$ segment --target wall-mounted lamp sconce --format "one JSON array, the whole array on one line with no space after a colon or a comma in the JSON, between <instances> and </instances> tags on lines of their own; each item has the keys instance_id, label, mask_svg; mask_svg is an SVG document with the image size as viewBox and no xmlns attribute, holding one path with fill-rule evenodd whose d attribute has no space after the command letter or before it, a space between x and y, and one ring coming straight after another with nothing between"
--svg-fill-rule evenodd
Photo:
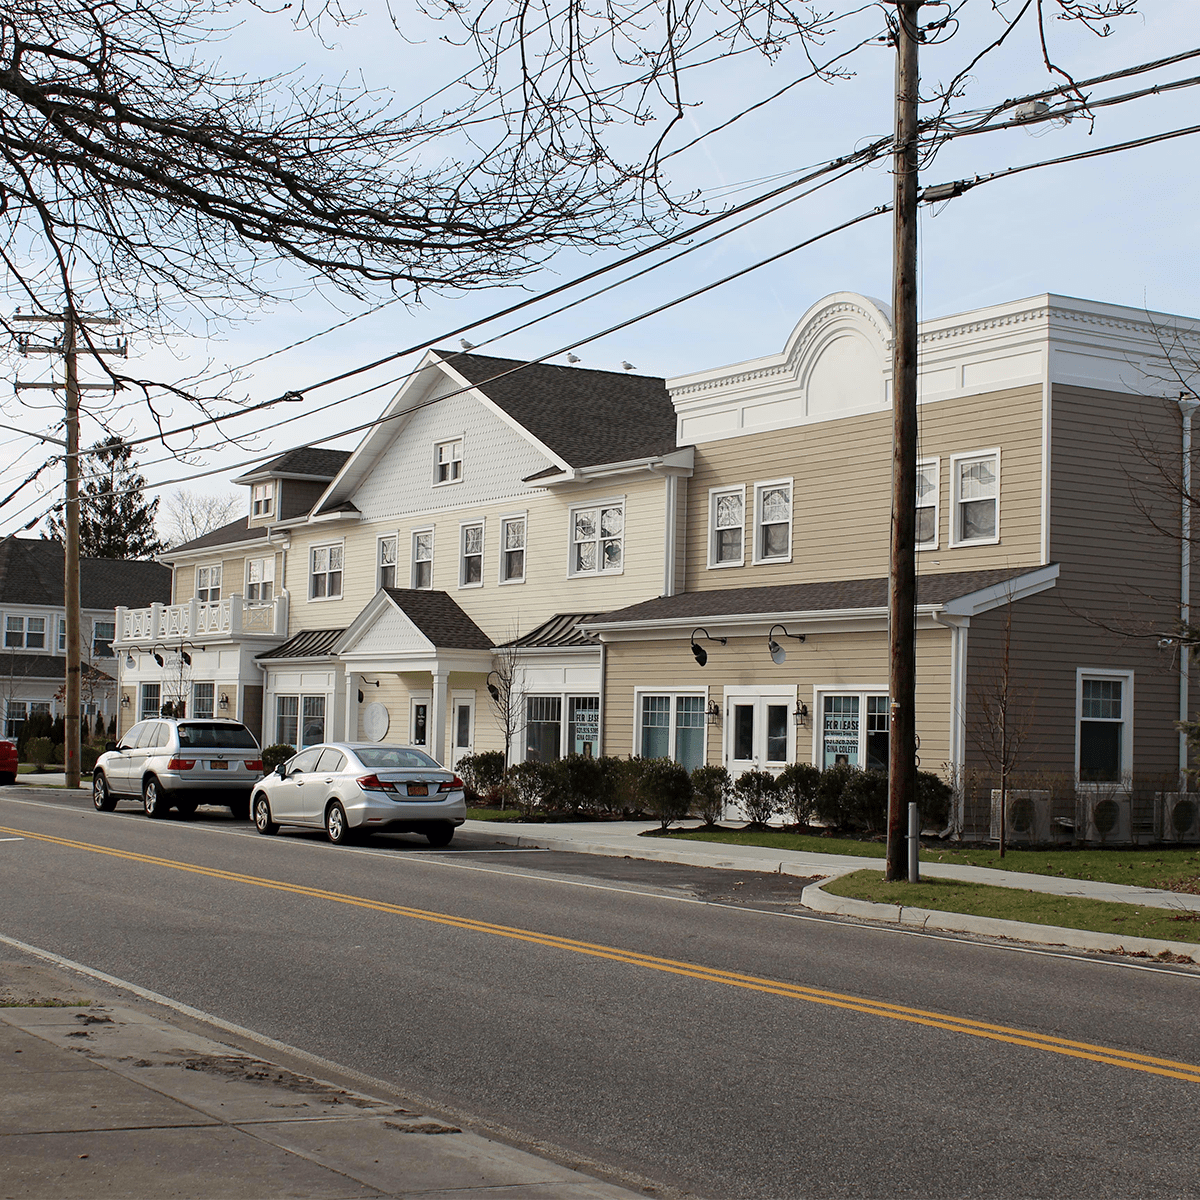
<instances>
[{"instance_id":1,"label":"wall-mounted lamp sconce","mask_svg":"<svg viewBox=\"0 0 1200 1200\"><path fill-rule=\"evenodd\" d=\"M364 680L360 681L365 685L370 686L380 687L380 680L372 681ZM357 697L359 704L363 703L365 697L361 687L357 691Z\"/></svg>"},{"instance_id":2,"label":"wall-mounted lamp sconce","mask_svg":"<svg viewBox=\"0 0 1200 1200\"><path fill-rule=\"evenodd\" d=\"M503 680L497 671L491 671L486 678L486 684L487 690L493 702L499 704L501 700L501 696L499 686L491 681L494 675L502 684Z\"/></svg>"},{"instance_id":3,"label":"wall-mounted lamp sconce","mask_svg":"<svg viewBox=\"0 0 1200 1200\"><path fill-rule=\"evenodd\" d=\"M159 667L165 667L165 662L164 657L156 650L152 651L153 657Z\"/></svg>"},{"instance_id":4,"label":"wall-mounted lamp sconce","mask_svg":"<svg viewBox=\"0 0 1200 1200\"><path fill-rule=\"evenodd\" d=\"M794 722L796 726L801 727L805 726L809 715L809 711L807 705L799 702L793 714Z\"/></svg>"},{"instance_id":5,"label":"wall-mounted lamp sconce","mask_svg":"<svg viewBox=\"0 0 1200 1200\"><path fill-rule=\"evenodd\" d=\"M707 651L696 642L697 634L701 634L705 640L718 642L722 645L727 645L727 639L723 637L714 638L709 635L706 629L698 627L692 631L690 649L698 665L704 668L708 659Z\"/></svg>"},{"instance_id":6,"label":"wall-mounted lamp sconce","mask_svg":"<svg viewBox=\"0 0 1200 1200\"><path fill-rule=\"evenodd\" d=\"M183 663L188 666L192 666L192 658L188 653L181 648L180 653Z\"/></svg>"},{"instance_id":7,"label":"wall-mounted lamp sconce","mask_svg":"<svg viewBox=\"0 0 1200 1200\"><path fill-rule=\"evenodd\" d=\"M120 701L120 706L123 708L128 708L130 704L130 697L126 694L122 694Z\"/></svg>"},{"instance_id":8,"label":"wall-mounted lamp sconce","mask_svg":"<svg viewBox=\"0 0 1200 1200\"><path fill-rule=\"evenodd\" d=\"M137 665L131 653L127 653L125 664L126 669L131 670L135 670Z\"/></svg>"},{"instance_id":9,"label":"wall-mounted lamp sconce","mask_svg":"<svg viewBox=\"0 0 1200 1200\"><path fill-rule=\"evenodd\" d=\"M705 711L708 725L717 725L721 724L722 714L721 708L715 700L710 700Z\"/></svg>"},{"instance_id":10,"label":"wall-mounted lamp sconce","mask_svg":"<svg viewBox=\"0 0 1200 1200\"><path fill-rule=\"evenodd\" d=\"M770 630L768 636L768 649L774 663L781 666L786 660L786 650L774 638L775 629L782 630L784 637L788 637L802 642L806 640L806 635L802 634L797 635L789 634L783 624L775 624Z\"/></svg>"},{"instance_id":11,"label":"wall-mounted lamp sconce","mask_svg":"<svg viewBox=\"0 0 1200 1200\"><path fill-rule=\"evenodd\" d=\"M218 704L221 709L228 709L230 703L228 695L224 693L220 693Z\"/></svg>"}]
</instances>

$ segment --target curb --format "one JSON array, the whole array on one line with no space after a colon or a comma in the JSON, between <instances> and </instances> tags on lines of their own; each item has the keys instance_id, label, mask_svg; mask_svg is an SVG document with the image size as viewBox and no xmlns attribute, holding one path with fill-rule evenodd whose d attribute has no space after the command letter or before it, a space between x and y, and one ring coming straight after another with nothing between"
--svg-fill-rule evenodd
<instances>
[{"instance_id":1,"label":"curb","mask_svg":"<svg viewBox=\"0 0 1200 1200\"><path fill-rule=\"evenodd\" d=\"M1113 935L1054 926L885 904L829 895L823 891L823 880L809 885L802 892L802 902L806 907L824 913L918 928L980 934L1020 941L1088 950L1154 956L1166 953L1194 961L1200 956L1200 945L1136 937L1122 938Z\"/></svg>"}]
</instances>

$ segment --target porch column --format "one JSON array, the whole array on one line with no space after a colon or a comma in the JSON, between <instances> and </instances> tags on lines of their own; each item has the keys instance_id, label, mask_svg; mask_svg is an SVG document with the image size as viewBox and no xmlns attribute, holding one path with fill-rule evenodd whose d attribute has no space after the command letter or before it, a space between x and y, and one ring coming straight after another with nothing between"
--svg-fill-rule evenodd
<instances>
[{"instance_id":1,"label":"porch column","mask_svg":"<svg viewBox=\"0 0 1200 1200\"><path fill-rule=\"evenodd\" d=\"M433 699L432 728L430 743L430 753L440 763L446 763L446 741L449 671L435 669L432 673Z\"/></svg>"},{"instance_id":2,"label":"porch column","mask_svg":"<svg viewBox=\"0 0 1200 1200\"><path fill-rule=\"evenodd\" d=\"M353 742L358 740L358 698L359 678L357 674L347 672L345 687L345 731L344 736L346 741Z\"/></svg>"}]
</instances>

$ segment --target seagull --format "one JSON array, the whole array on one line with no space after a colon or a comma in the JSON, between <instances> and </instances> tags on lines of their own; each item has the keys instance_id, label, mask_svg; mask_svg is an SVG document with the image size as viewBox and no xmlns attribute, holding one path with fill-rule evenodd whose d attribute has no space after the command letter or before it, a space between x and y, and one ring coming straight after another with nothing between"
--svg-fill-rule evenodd
<instances>
[{"instance_id":1,"label":"seagull","mask_svg":"<svg viewBox=\"0 0 1200 1200\"><path fill-rule=\"evenodd\" d=\"M460 338L459 341L460 345L464 351L470 351L475 348L475 344L464 338Z\"/></svg>"},{"instance_id":2,"label":"seagull","mask_svg":"<svg viewBox=\"0 0 1200 1200\"><path fill-rule=\"evenodd\" d=\"M637 368L631 363L627 361L622 361L621 366L626 371L631 371Z\"/></svg>"},{"instance_id":3,"label":"seagull","mask_svg":"<svg viewBox=\"0 0 1200 1200\"><path fill-rule=\"evenodd\" d=\"M568 353L567 357L567 361L572 364L578 363L581 359L573 353Z\"/></svg>"}]
</instances>

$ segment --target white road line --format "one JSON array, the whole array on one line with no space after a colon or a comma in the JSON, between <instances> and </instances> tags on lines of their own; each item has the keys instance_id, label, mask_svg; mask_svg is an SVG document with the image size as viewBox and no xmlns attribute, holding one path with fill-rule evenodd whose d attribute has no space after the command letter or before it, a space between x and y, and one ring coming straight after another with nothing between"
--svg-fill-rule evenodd
<instances>
[{"instance_id":1,"label":"white road line","mask_svg":"<svg viewBox=\"0 0 1200 1200\"><path fill-rule=\"evenodd\" d=\"M27 840L20 837L7 837L5 838L0 838L0 842L17 842Z\"/></svg>"}]
</instances>

